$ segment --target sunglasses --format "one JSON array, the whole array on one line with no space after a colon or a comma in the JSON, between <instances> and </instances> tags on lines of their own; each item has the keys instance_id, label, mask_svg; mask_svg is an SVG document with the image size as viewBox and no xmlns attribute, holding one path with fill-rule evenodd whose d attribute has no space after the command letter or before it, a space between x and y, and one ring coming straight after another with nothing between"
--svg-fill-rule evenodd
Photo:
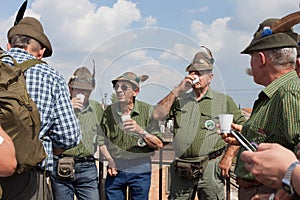
<instances>
[{"instance_id":1,"label":"sunglasses","mask_svg":"<svg viewBox=\"0 0 300 200\"><path fill-rule=\"evenodd\" d=\"M121 85L116 84L114 87L114 90L118 90L120 87L122 91L126 91L126 90L131 88L131 87L124 84L120 86Z\"/></svg>"}]
</instances>

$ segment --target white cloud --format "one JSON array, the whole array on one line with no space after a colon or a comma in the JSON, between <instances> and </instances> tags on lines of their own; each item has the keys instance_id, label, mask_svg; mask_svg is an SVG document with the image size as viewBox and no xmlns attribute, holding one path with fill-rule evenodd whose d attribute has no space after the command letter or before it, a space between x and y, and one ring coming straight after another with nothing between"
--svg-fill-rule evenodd
<instances>
[{"instance_id":1,"label":"white cloud","mask_svg":"<svg viewBox=\"0 0 300 200\"><path fill-rule=\"evenodd\" d=\"M159 58L165 60L178 60L183 59L179 57L179 55L182 57L187 59L188 61L191 60L195 53L196 51L197 53L197 48L193 47L192 46L181 43L175 43L173 47L168 51L164 51L160 56ZM175 52L177 56L174 56L174 54Z\"/></svg>"},{"instance_id":2,"label":"white cloud","mask_svg":"<svg viewBox=\"0 0 300 200\"><path fill-rule=\"evenodd\" d=\"M140 21L141 19L140 11L136 8L136 4L129 1L119 0L111 7L104 6L97 8L98 7L87 0L63 0L65 1L57 0L37 0L32 5L32 9L42 14L41 20L45 21L45 26L48 32L56 42L55 44L56 48L67 48L91 50L94 46L96 44L102 41L112 35L127 29L134 22Z\"/></svg>"},{"instance_id":3,"label":"white cloud","mask_svg":"<svg viewBox=\"0 0 300 200\"><path fill-rule=\"evenodd\" d=\"M224 17L226 18L221 18L217 19L211 24L204 24L203 22L194 20L191 25L191 32L197 39L201 45L208 46L211 50L218 51L223 48L225 36L225 34L227 30L227 24L230 19L229 17Z\"/></svg>"},{"instance_id":4,"label":"white cloud","mask_svg":"<svg viewBox=\"0 0 300 200\"><path fill-rule=\"evenodd\" d=\"M232 0L236 6L235 22L239 29L244 29L249 31L254 32L258 26L258 24L267 18L279 18L285 16L285 15L299 10L299 0L271 0L273 1L265 0L254 0L248 1Z\"/></svg>"},{"instance_id":5,"label":"white cloud","mask_svg":"<svg viewBox=\"0 0 300 200\"><path fill-rule=\"evenodd\" d=\"M158 20L154 17L150 16L148 17L146 17L143 22L145 27L151 27L152 25L152 27L156 25L157 21Z\"/></svg>"}]
</instances>

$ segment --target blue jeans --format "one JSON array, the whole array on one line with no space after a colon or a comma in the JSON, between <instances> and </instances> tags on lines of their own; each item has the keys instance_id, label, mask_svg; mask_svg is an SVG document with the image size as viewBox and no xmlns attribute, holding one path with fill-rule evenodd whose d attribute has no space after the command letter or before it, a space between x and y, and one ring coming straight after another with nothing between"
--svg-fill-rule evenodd
<instances>
[{"instance_id":1,"label":"blue jeans","mask_svg":"<svg viewBox=\"0 0 300 200\"><path fill-rule=\"evenodd\" d=\"M105 191L107 200L125 200L127 186L130 188L131 200L148 200L149 192L151 181L151 166L150 162L148 162L133 166L129 167L131 168L119 170L117 176L113 177L108 174L105 183Z\"/></svg>"},{"instance_id":2,"label":"blue jeans","mask_svg":"<svg viewBox=\"0 0 300 200\"><path fill-rule=\"evenodd\" d=\"M54 170L51 176L51 182L53 195L55 200L74 200L74 193L78 199L82 200L86 199L87 200L99 200L98 177L97 168L94 162L85 162L75 163L75 173L73 178L65 180L57 176L57 160L54 166Z\"/></svg>"}]
</instances>

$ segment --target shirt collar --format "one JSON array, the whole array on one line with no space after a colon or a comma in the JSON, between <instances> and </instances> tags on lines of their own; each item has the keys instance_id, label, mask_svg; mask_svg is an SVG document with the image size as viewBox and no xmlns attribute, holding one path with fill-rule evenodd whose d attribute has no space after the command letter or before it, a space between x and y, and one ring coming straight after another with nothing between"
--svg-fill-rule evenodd
<instances>
[{"instance_id":1,"label":"shirt collar","mask_svg":"<svg viewBox=\"0 0 300 200\"><path fill-rule=\"evenodd\" d=\"M264 89L263 89L261 93L263 93L269 98L271 98L278 89L279 88L284 84L289 81L290 81L290 79L297 77L295 70L292 71L287 73L283 75L276 79L272 82Z\"/></svg>"},{"instance_id":2,"label":"shirt collar","mask_svg":"<svg viewBox=\"0 0 300 200\"><path fill-rule=\"evenodd\" d=\"M213 99L212 90L211 91L210 86L204 95L201 99L200 101L203 99L208 98L209 99ZM188 97L194 99L192 100L198 101L196 99L195 92L193 91L189 93L188 96Z\"/></svg>"},{"instance_id":3,"label":"shirt collar","mask_svg":"<svg viewBox=\"0 0 300 200\"><path fill-rule=\"evenodd\" d=\"M138 102L139 101L135 100L133 110L131 111L131 115L137 114L137 116L140 112L139 109ZM121 116L122 114L121 109L119 105L119 103L117 103L116 112L119 113L117 114Z\"/></svg>"},{"instance_id":4,"label":"shirt collar","mask_svg":"<svg viewBox=\"0 0 300 200\"><path fill-rule=\"evenodd\" d=\"M93 113L94 109L94 106L90 105L94 103L90 100L89 100L86 107L83 108L81 112L83 113L84 112L92 111Z\"/></svg>"},{"instance_id":5,"label":"shirt collar","mask_svg":"<svg viewBox=\"0 0 300 200\"><path fill-rule=\"evenodd\" d=\"M22 62L29 59L33 59L35 58L34 56L23 49L19 48L11 48L10 50L4 53L4 54L8 54L14 57L18 63ZM9 58L8 58L9 60L11 59Z\"/></svg>"}]
</instances>

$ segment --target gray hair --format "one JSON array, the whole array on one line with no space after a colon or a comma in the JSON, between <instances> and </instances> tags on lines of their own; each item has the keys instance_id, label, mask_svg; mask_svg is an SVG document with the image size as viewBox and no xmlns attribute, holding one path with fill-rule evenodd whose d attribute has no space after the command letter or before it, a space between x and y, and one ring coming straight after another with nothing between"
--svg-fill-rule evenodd
<instances>
[{"instance_id":1,"label":"gray hair","mask_svg":"<svg viewBox=\"0 0 300 200\"><path fill-rule=\"evenodd\" d=\"M274 49L264 50L264 52L267 56L270 61L275 68L291 68L292 65L294 69L295 68L297 55L297 51L296 48L292 47L287 47L285 48L278 48Z\"/></svg>"},{"instance_id":2,"label":"gray hair","mask_svg":"<svg viewBox=\"0 0 300 200\"><path fill-rule=\"evenodd\" d=\"M15 47L25 49L29 46L27 45L31 45L31 47L32 51L36 52L43 48L42 47L40 43L34 39L30 37L22 35L15 35L11 37L9 42L13 48Z\"/></svg>"}]
</instances>

